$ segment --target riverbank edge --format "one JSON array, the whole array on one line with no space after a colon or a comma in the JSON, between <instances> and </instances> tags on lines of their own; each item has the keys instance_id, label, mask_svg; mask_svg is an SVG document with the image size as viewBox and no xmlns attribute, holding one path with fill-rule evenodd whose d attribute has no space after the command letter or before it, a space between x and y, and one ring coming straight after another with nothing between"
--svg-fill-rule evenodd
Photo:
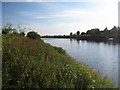
<instances>
[{"instance_id":1,"label":"riverbank edge","mask_svg":"<svg viewBox=\"0 0 120 90\"><path fill-rule=\"evenodd\" d=\"M83 65L70 57L67 55L66 54L64 49L58 47L54 47L48 44L43 42L43 40L36 40L30 39L26 37L16 36L17 35L10 37L12 36L6 35L4 35L3 38L2 43L3 41L3 66L6 68L3 68L3 84L3 88L10 87L19 87L23 86L19 83L17 83L17 86L13 85L15 86L9 85L8 81L9 83L11 80L10 78L9 80L11 73L9 72L4 72L5 70L9 68L10 69L14 67L15 62L17 61L17 65L18 64L20 63L24 66L25 63L23 63L19 60L21 59L16 60L16 58L19 56L15 54L17 53L16 52L23 54L23 52L21 53L20 48L25 46L29 47L34 46L31 44L35 43L39 45L43 45L43 49L44 48L46 53L44 55L43 56L45 60L49 60L46 62L36 61L35 63L35 61L30 58L29 58L34 62L29 65L35 64L37 65L36 62L40 62L41 62L43 66L44 64L49 62L48 67L51 67L51 71L52 70L52 66L49 64L52 64L53 62L51 62L49 58L52 57L52 59L56 57L56 60L60 60L62 59L57 59L61 57L64 59L62 62L60 61L54 61L53 66L56 62L62 63L57 65L60 65L62 66L57 66L60 68L57 68L56 65L54 69L58 69L61 68L61 69L65 68L65 70L62 70L58 71L59 73L63 74L61 79L61 81L63 77L63 79L66 81L63 81L64 85L59 86L61 89L61 86L65 88L67 88L71 86L67 85L66 80L67 80L66 73L62 73L65 71L70 71L73 73L67 72L67 73L70 77L71 78L73 78L73 80L77 80L77 78L79 82L80 80L79 76L80 77L85 78L81 81L84 82L86 82L86 87L93 88L98 87L102 88L106 88L115 87L112 82L113 81L108 80L108 77L102 77L99 73L94 70L90 70L90 68L86 66L88 65ZM80 88L78 83L77 81L74 85L71 80L72 86L70 87L76 87ZM14 61L11 59L14 63L7 61L8 57L11 57L13 58L16 61ZM54 54L58 56L58 57L51 55L49 49L52 50L53 50ZM23 72L27 78L30 74L29 73L25 73L24 69ZM44 88L47 87L49 88L48 82L45 82L48 84L43 85ZM25 47L23 51L26 52L29 57L28 52L24 50L28 50L31 48L25 49ZM83 77L79 74L82 74L77 72L80 71L78 72L84 71L81 73L85 76ZM14 81L16 81L15 76L11 78ZM49 71L43 73L47 73L49 72L51 75L50 69L47 70ZM37 50L37 47L34 47L32 48ZM47 54L52 56L48 57L46 56ZM9 67L9 63L13 65L10 67ZM22 80L21 83L27 83ZM12 56L15 56L13 55L14 53L17 57L13 57ZM34 54L34 52L30 51L30 53ZM60 82L56 84L56 86L60 84ZM10 54L7 56L5 56L5 54ZM14 51L12 52L8 52L12 50ZM28 63L29 60L25 62ZM8 75L6 78L6 74L8 74ZM85 80L90 80L89 82ZM30 88L31 84L30 86L25 85L28 87L29 86ZM58 75L57 70L55 73L57 73ZM75 75L74 79L72 76L74 76ZM47 81L51 82L49 81L53 82L50 80ZM42 49L41 47L38 49ZM41 72L38 74L42 74ZM46 77L48 76L44 76L42 77ZM36 54L39 53L38 51ZM74 74L77 73L78 75ZM31 77L28 78L32 79ZM16 80L19 81L20 83L20 80ZM63 65L61 65L61 64L65 64ZM38 65L39 66L41 67L42 66ZM89 75L90 74L90 76L86 76ZM26 79L26 77L23 78ZM38 82L37 82L35 83L40 83ZM40 58L39 56L38 59ZM20 67L19 65L17 66ZM16 72L16 67L15 70ZM15 73L14 70L13 72ZM8 47L9 45L9 49ZM41 53L43 53L42 51ZM10 55L11 53L12 55ZM89 74L87 74L88 72ZM54 76L56 76L55 74ZM64 76L65 74L65 78ZM57 81L56 79L55 77L55 79ZM68 79L70 80L72 79ZM29 68L30 70L30 67ZM58 79L59 77L57 78ZM4 81L5 80L7 81Z\"/></svg>"}]
</instances>

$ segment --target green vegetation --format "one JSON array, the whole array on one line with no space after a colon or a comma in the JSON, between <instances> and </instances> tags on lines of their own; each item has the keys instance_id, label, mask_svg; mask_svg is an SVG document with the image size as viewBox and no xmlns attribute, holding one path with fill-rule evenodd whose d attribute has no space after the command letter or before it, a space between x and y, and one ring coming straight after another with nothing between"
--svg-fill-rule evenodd
<instances>
[{"instance_id":1,"label":"green vegetation","mask_svg":"<svg viewBox=\"0 0 120 90\"><path fill-rule=\"evenodd\" d=\"M32 31L28 33L27 36L28 37L32 39L40 39L40 35L33 31Z\"/></svg>"},{"instance_id":2,"label":"green vegetation","mask_svg":"<svg viewBox=\"0 0 120 90\"><path fill-rule=\"evenodd\" d=\"M116 86L106 77L101 77L103 76L94 70L87 67L87 65L84 65L76 61L67 55L63 49L61 48L54 47L49 44L45 43L40 39L33 39L17 34L3 34L2 37L2 53L3 51L2 58L2 87L5 88L112 88Z\"/></svg>"},{"instance_id":3,"label":"green vegetation","mask_svg":"<svg viewBox=\"0 0 120 90\"><path fill-rule=\"evenodd\" d=\"M76 35L80 35L80 31L78 31L77 30Z\"/></svg>"}]
</instances>

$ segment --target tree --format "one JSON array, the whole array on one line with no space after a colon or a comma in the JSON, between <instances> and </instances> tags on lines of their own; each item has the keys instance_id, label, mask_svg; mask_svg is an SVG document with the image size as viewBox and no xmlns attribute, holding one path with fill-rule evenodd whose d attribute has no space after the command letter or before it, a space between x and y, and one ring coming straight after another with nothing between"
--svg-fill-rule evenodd
<instances>
[{"instance_id":1,"label":"tree","mask_svg":"<svg viewBox=\"0 0 120 90\"><path fill-rule=\"evenodd\" d=\"M71 36L74 34L71 32L70 35Z\"/></svg>"},{"instance_id":2,"label":"tree","mask_svg":"<svg viewBox=\"0 0 120 90\"><path fill-rule=\"evenodd\" d=\"M87 33L83 32L82 31L81 35L85 35Z\"/></svg>"},{"instance_id":3,"label":"tree","mask_svg":"<svg viewBox=\"0 0 120 90\"><path fill-rule=\"evenodd\" d=\"M108 31L108 30L107 26L104 30L104 31Z\"/></svg>"},{"instance_id":4,"label":"tree","mask_svg":"<svg viewBox=\"0 0 120 90\"><path fill-rule=\"evenodd\" d=\"M32 39L40 39L40 35L33 31L27 33L27 37L31 38Z\"/></svg>"},{"instance_id":5,"label":"tree","mask_svg":"<svg viewBox=\"0 0 120 90\"><path fill-rule=\"evenodd\" d=\"M118 29L115 25L110 31L110 36L113 37L117 37L118 33Z\"/></svg>"},{"instance_id":6,"label":"tree","mask_svg":"<svg viewBox=\"0 0 120 90\"><path fill-rule=\"evenodd\" d=\"M7 34L14 35L18 35L19 34L17 30L13 27L11 23L8 23L7 25L2 28L2 34Z\"/></svg>"},{"instance_id":7,"label":"tree","mask_svg":"<svg viewBox=\"0 0 120 90\"><path fill-rule=\"evenodd\" d=\"M2 34L9 34L13 32L12 24L8 23L5 27L2 28Z\"/></svg>"},{"instance_id":8,"label":"tree","mask_svg":"<svg viewBox=\"0 0 120 90\"><path fill-rule=\"evenodd\" d=\"M120 27L118 25L118 30L120 30Z\"/></svg>"},{"instance_id":9,"label":"tree","mask_svg":"<svg viewBox=\"0 0 120 90\"><path fill-rule=\"evenodd\" d=\"M115 25L111 30L117 30L118 29Z\"/></svg>"},{"instance_id":10,"label":"tree","mask_svg":"<svg viewBox=\"0 0 120 90\"><path fill-rule=\"evenodd\" d=\"M86 33L93 36L100 35L100 33L99 29L95 28L95 29L88 30Z\"/></svg>"},{"instance_id":11,"label":"tree","mask_svg":"<svg viewBox=\"0 0 120 90\"><path fill-rule=\"evenodd\" d=\"M77 30L76 35L80 35L80 31L78 31Z\"/></svg>"},{"instance_id":12,"label":"tree","mask_svg":"<svg viewBox=\"0 0 120 90\"><path fill-rule=\"evenodd\" d=\"M86 33L86 34L90 34L90 30L89 29Z\"/></svg>"}]
</instances>

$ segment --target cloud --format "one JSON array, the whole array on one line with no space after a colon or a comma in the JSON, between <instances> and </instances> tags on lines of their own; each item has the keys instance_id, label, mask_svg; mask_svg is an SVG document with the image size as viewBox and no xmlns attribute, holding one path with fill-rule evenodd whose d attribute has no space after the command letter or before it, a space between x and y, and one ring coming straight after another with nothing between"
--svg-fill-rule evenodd
<instances>
[{"instance_id":1,"label":"cloud","mask_svg":"<svg viewBox=\"0 0 120 90\"><path fill-rule=\"evenodd\" d=\"M37 17L33 17L33 19L45 19L54 18L49 16L50 17L39 16L35 16Z\"/></svg>"},{"instance_id":2,"label":"cloud","mask_svg":"<svg viewBox=\"0 0 120 90\"><path fill-rule=\"evenodd\" d=\"M59 17L64 18L82 18L85 14L89 13L87 11L79 10L65 10L67 11L63 11L63 12L59 14L53 15L53 17L56 17L61 18Z\"/></svg>"},{"instance_id":3,"label":"cloud","mask_svg":"<svg viewBox=\"0 0 120 90\"><path fill-rule=\"evenodd\" d=\"M28 2L34 1L36 0L25 0Z\"/></svg>"},{"instance_id":4,"label":"cloud","mask_svg":"<svg viewBox=\"0 0 120 90\"><path fill-rule=\"evenodd\" d=\"M91 12L83 10L66 10L58 13L52 14L49 15L49 14L45 16L47 17L39 15L33 17L33 19L45 19L54 18L52 19L57 18L76 18L74 19L78 18L82 18L86 15L90 14ZM27 13L22 13L24 15L28 15L26 14L30 15Z\"/></svg>"},{"instance_id":5,"label":"cloud","mask_svg":"<svg viewBox=\"0 0 120 90\"><path fill-rule=\"evenodd\" d=\"M89 14L88 13L87 11L79 10L67 10L62 12L56 13L51 15L51 13L49 16L49 14L45 16L44 14L44 16L38 15L31 18L35 19L47 19L54 18L52 19L59 18L82 18L85 14ZM25 16L30 14L28 13L26 13L22 12L24 13L20 13Z\"/></svg>"},{"instance_id":6,"label":"cloud","mask_svg":"<svg viewBox=\"0 0 120 90\"><path fill-rule=\"evenodd\" d=\"M76 10L66 10L62 12L57 13L50 15L48 14L46 17L42 16L34 16L38 18L35 19L41 19L45 18L43 19L50 18L84 18L88 19L92 18L93 20L95 17L95 21L97 19L102 20L103 17L106 21L106 19L110 20L114 17L112 16L116 16L114 19L116 20L117 18L117 14L118 10L117 1L119 0L108 0L110 1L106 0L91 0L91 2L99 2L101 5L98 6L90 9L91 10L87 10L83 9L85 10L80 9ZM90 0L86 0L84 1L88 1ZM44 18L41 18L42 17Z\"/></svg>"}]
</instances>

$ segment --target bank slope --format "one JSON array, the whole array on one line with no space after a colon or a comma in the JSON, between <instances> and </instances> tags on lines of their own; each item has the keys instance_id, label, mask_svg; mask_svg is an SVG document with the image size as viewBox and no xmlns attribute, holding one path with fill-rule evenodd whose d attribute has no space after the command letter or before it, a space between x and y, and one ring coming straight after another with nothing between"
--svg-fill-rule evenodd
<instances>
[{"instance_id":1,"label":"bank slope","mask_svg":"<svg viewBox=\"0 0 120 90\"><path fill-rule=\"evenodd\" d=\"M54 47L48 44L43 42L41 39L39 40L30 39L26 37L24 37L17 35L12 36L8 35L3 35L2 45L3 53L2 58L3 56L2 64L3 62L3 70L2 68L3 75L2 73L3 88L110 88L115 87L113 83L106 77L102 77L99 73L95 72L90 69L85 65L83 65L80 63L76 61L67 55L66 54L64 50L60 48Z\"/></svg>"}]
</instances>

